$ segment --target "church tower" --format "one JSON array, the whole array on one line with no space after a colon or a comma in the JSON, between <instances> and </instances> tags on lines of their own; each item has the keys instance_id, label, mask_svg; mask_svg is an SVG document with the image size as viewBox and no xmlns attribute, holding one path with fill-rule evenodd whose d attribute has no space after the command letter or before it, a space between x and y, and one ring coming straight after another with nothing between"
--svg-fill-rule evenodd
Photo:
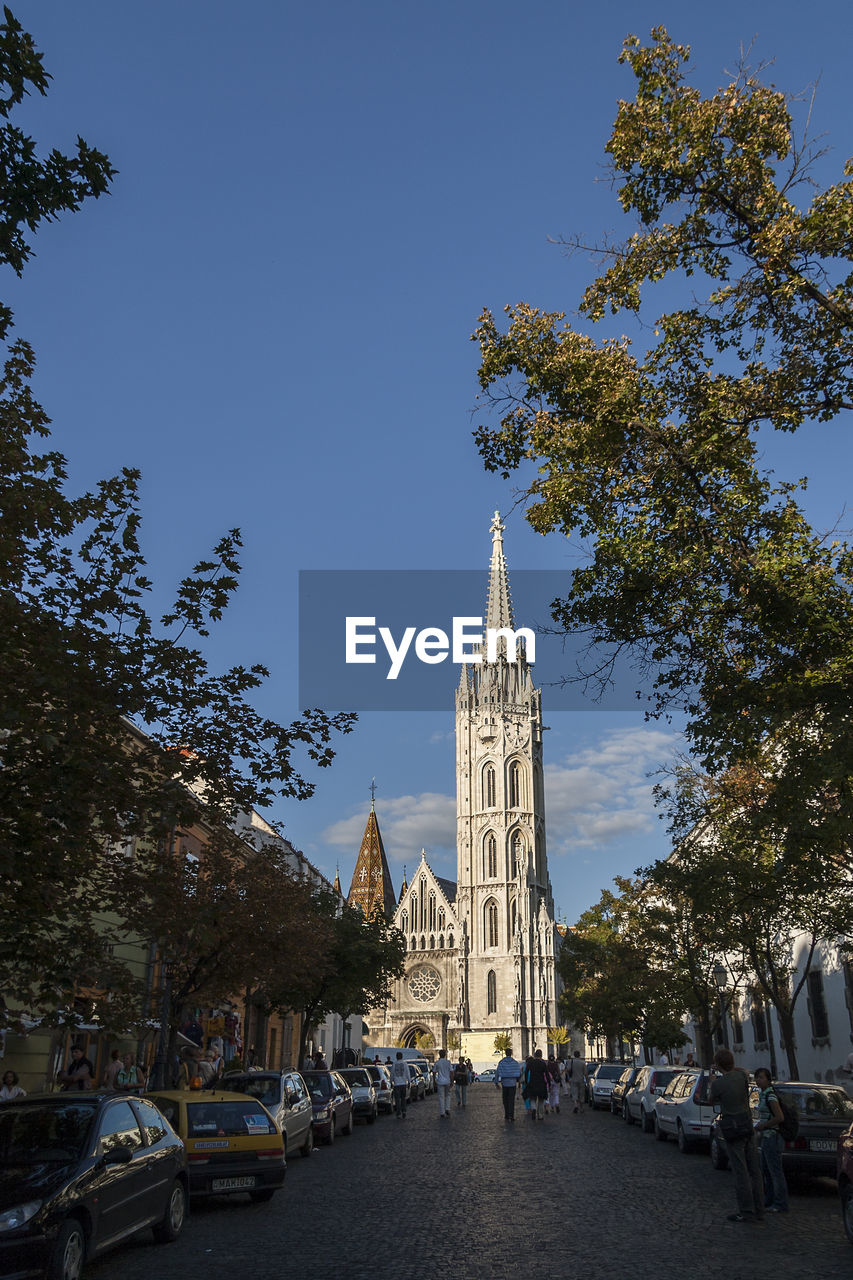
<instances>
[{"instance_id":1,"label":"church tower","mask_svg":"<svg viewBox=\"0 0 853 1280\"><path fill-rule=\"evenodd\" d=\"M456 700L457 832L457 915L463 923L459 960L458 1018L469 1057L481 1060L493 1057L495 1033L509 1031L516 1057L540 1048L547 1054L547 1031L556 1025L555 923L552 891L548 874L545 838L541 698L521 643L512 662L505 642L500 643L497 660L463 667ZM513 612L502 537L504 529L497 511L491 525L492 545L485 627L514 630Z\"/></svg>"},{"instance_id":2,"label":"church tower","mask_svg":"<svg viewBox=\"0 0 853 1280\"><path fill-rule=\"evenodd\" d=\"M368 919L378 912L389 922L393 917L396 903L390 872L375 811L375 795L371 801L371 806L354 871L347 901L350 906L358 906Z\"/></svg>"}]
</instances>

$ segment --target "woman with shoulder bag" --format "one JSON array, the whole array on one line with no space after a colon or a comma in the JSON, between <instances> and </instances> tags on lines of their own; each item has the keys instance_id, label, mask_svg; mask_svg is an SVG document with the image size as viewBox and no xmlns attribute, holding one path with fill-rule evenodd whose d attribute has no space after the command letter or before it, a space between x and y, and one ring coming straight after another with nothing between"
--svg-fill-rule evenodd
<instances>
[{"instance_id":1,"label":"woman with shoulder bag","mask_svg":"<svg viewBox=\"0 0 853 1280\"><path fill-rule=\"evenodd\" d=\"M721 1048L715 1054L713 1066L720 1074L711 1082L710 1099L712 1104L719 1107L720 1115L719 1125L734 1173L738 1211L727 1216L732 1222L762 1221L764 1217L764 1188L751 1112L749 1079L745 1071L735 1067L733 1055L729 1049Z\"/></svg>"}]
</instances>

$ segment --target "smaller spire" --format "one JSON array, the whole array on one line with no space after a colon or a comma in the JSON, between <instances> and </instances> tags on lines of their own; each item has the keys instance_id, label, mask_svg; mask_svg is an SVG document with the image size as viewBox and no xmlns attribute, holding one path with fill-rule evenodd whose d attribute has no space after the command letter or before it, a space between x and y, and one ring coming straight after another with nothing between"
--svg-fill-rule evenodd
<instances>
[{"instance_id":1,"label":"smaller spire","mask_svg":"<svg viewBox=\"0 0 853 1280\"><path fill-rule=\"evenodd\" d=\"M340 879L339 872L339 864L336 867L335 879L334 877L333 887L336 892L340 893L342 892Z\"/></svg>"},{"instance_id":2,"label":"smaller spire","mask_svg":"<svg viewBox=\"0 0 853 1280\"><path fill-rule=\"evenodd\" d=\"M375 777L373 777L370 788L371 796L371 811L375 813L375 797L376 789Z\"/></svg>"}]
</instances>

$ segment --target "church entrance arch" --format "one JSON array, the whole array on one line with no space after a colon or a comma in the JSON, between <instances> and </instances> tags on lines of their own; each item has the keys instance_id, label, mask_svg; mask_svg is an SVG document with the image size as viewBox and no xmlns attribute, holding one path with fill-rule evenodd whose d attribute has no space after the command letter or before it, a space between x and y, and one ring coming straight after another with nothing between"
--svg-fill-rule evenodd
<instances>
[{"instance_id":1,"label":"church entrance arch","mask_svg":"<svg viewBox=\"0 0 853 1280\"><path fill-rule=\"evenodd\" d=\"M401 1036L401 1041L402 1047L409 1048L417 1048L416 1038L419 1036L427 1035L434 1039L432 1031L424 1025L420 1024L416 1024L406 1029Z\"/></svg>"}]
</instances>

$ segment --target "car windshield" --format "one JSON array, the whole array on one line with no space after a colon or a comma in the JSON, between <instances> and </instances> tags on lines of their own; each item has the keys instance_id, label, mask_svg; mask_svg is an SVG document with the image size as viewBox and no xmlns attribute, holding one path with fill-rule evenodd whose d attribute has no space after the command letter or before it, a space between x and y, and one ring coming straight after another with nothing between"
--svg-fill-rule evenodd
<instances>
[{"instance_id":1,"label":"car windshield","mask_svg":"<svg viewBox=\"0 0 853 1280\"><path fill-rule=\"evenodd\" d=\"M276 1129L269 1116L249 1098L244 1101L212 1101L187 1104L188 1126L188 1137L229 1136L243 1136L257 1134L275 1133Z\"/></svg>"},{"instance_id":2,"label":"car windshield","mask_svg":"<svg viewBox=\"0 0 853 1280\"><path fill-rule=\"evenodd\" d=\"M351 1086L370 1087L372 1082L369 1075L365 1069L347 1069L340 1072L343 1077Z\"/></svg>"},{"instance_id":3,"label":"car windshield","mask_svg":"<svg viewBox=\"0 0 853 1280\"><path fill-rule=\"evenodd\" d=\"M319 1073L305 1072L304 1078L312 1099L321 1100L330 1098L333 1094L333 1086L331 1076L326 1073Z\"/></svg>"},{"instance_id":4,"label":"car windshield","mask_svg":"<svg viewBox=\"0 0 853 1280\"><path fill-rule=\"evenodd\" d=\"M599 1067L596 1076L597 1080L605 1079L612 1080L616 1080L622 1075L625 1070L624 1064L607 1064Z\"/></svg>"},{"instance_id":5,"label":"car windshield","mask_svg":"<svg viewBox=\"0 0 853 1280\"><path fill-rule=\"evenodd\" d=\"M95 1106L70 1101L66 1104L48 1105L35 1103L3 1104L0 1110L0 1163L5 1165L26 1163L65 1162L79 1160L85 1152L96 1111Z\"/></svg>"},{"instance_id":6,"label":"car windshield","mask_svg":"<svg viewBox=\"0 0 853 1280\"><path fill-rule=\"evenodd\" d=\"M242 1093L259 1101L265 1106L271 1108L277 1108L281 1101L282 1085L281 1077L277 1075L263 1075L254 1073L246 1076L227 1077L223 1083L223 1088L230 1092Z\"/></svg>"},{"instance_id":7,"label":"car windshield","mask_svg":"<svg viewBox=\"0 0 853 1280\"><path fill-rule=\"evenodd\" d=\"M777 1088L779 1096L796 1111L801 1119L812 1120L841 1119L848 1123L853 1117L853 1103L841 1088L817 1088L806 1086L785 1086Z\"/></svg>"}]
</instances>

